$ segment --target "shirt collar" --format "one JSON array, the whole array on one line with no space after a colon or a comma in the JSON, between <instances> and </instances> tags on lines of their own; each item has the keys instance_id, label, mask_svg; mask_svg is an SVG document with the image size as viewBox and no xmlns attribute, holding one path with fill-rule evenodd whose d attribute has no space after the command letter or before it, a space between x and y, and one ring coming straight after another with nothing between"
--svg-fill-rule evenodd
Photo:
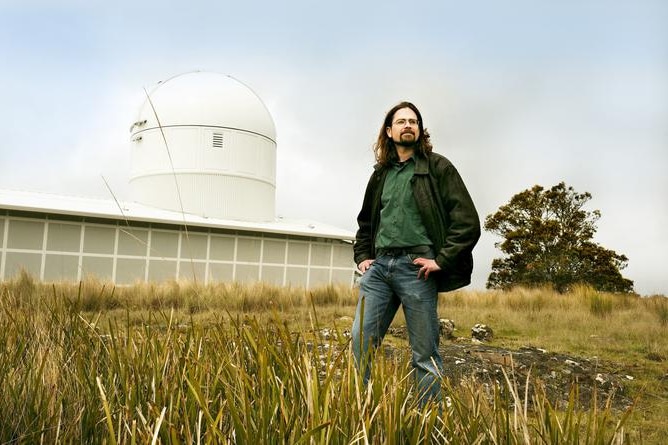
<instances>
[{"instance_id":1,"label":"shirt collar","mask_svg":"<svg viewBox=\"0 0 668 445\"><path fill-rule=\"evenodd\" d=\"M405 165L410 162L416 163L415 162L415 155L414 152L411 156L404 161L398 161L400 160L395 161L393 165L396 167L396 166L401 167Z\"/></svg>"}]
</instances>

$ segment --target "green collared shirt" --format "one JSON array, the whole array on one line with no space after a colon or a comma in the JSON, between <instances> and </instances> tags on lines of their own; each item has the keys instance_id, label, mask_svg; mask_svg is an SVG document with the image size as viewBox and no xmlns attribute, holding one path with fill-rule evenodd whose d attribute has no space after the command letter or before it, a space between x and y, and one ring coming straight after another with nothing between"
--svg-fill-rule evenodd
<instances>
[{"instance_id":1,"label":"green collared shirt","mask_svg":"<svg viewBox=\"0 0 668 445\"><path fill-rule=\"evenodd\" d=\"M385 181L381 198L380 224L375 241L375 249L408 247L415 246L428 245L432 244L427 235L426 229L422 221L413 193L411 182L415 168L415 161L412 157L404 162L396 162L388 172Z\"/></svg>"}]
</instances>

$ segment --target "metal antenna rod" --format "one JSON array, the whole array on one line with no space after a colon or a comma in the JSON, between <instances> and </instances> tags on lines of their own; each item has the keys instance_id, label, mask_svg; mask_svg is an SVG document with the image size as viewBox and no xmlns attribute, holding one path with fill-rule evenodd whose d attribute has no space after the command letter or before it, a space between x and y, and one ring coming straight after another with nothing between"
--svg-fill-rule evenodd
<instances>
[{"instance_id":1,"label":"metal antenna rod","mask_svg":"<svg viewBox=\"0 0 668 445\"><path fill-rule=\"evenodd\" d=\"M194 284L197 285L197 280L192 253L187 223L186 221L184 209L178 181L175 171L171 154L166 137L157 112L149 94L145 88L143 88L149 104L155 117L165 146L174 180L179 204L181 211L189 254Z\"/></svg>"}]
</instances>

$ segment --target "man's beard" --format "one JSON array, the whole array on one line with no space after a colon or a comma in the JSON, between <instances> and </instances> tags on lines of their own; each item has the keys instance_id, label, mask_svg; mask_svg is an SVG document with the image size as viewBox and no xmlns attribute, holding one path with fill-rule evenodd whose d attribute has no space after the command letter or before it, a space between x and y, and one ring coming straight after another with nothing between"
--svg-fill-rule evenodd
<instances>
[{"instance_id":1,"label":"man's beard","mask_svg":"<svg viewBox=\"0 0 668 445\"><path fill-rule=\"evenodd\" d=\"M399 140L394 139L393 142L397 145L409 148L416 146L418 141L414 134L412 139L405 139L402 137L404 134L408 134L410 135L411 133L404 133L400 136Z\"/></svg>"}]
</instances>

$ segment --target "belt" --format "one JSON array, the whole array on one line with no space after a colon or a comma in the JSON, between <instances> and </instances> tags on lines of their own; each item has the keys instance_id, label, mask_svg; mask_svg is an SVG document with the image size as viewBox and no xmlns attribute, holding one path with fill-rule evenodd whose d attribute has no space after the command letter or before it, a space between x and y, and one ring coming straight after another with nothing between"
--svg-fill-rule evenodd
<instances>
[{"instance_id":1,"label":"belt","mask_svg":"<svg viewBox=\"0 0 668 445\"><path fill-rule=\"evenodd\" d=\"M410 254L414 254L427 253L431 251L432 247L427 245L422 245L418 246L414 246L393 248L381 248L377 249L377 255L380 256L388 255L391 256L400 256Z\"/></svg>"}]
</instances>

